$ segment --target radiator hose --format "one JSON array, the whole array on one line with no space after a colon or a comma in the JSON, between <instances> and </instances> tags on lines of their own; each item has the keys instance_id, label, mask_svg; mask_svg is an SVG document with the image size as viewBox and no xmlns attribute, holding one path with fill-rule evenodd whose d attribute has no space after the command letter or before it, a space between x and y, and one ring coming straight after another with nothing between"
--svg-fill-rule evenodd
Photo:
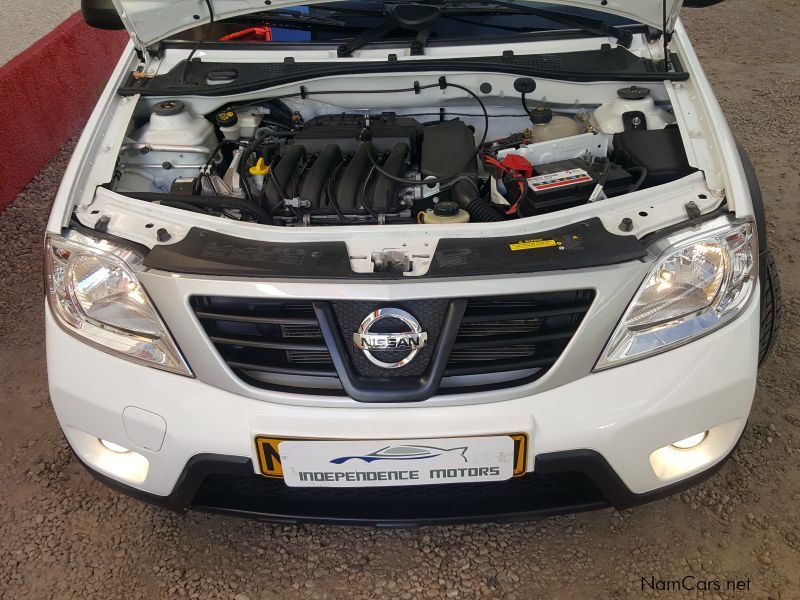
<instances>
[{"instance_id":1,"label":"radiator hose","mask_svg":"<svg viewBox=\"0 0 800 600\"><path fill-rule=\"evenodd\" d=\"M460 207L468 212L470 216L470 221L475 222L501 222L506 220L505 216L496 211L490 203L479 198L477 189L474 182L466 179L461 179L453 187L452 197L458 203Z\"/></svg>"}]
</instances>

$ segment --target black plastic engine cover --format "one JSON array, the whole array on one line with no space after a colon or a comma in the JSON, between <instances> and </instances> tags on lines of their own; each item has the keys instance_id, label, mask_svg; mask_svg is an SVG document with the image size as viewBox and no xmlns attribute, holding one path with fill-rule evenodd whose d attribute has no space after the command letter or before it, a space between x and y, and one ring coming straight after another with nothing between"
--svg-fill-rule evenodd
<instances>
[{"instance_id":1,"label":"black plastic engine cover","mask_svg":"<svg viewBox=\"0 0 800 600\"><path fill-rule=\"evenodd\" d=\"M425 127L422 145L421 169L423 176L441 177L461 173L467 174L476 172L476 145L474 133L462 120L451 120Z\"/></svg>"},{"instance_id":2,"label":"black plastic engine cover","mask_svg":"<svg viewBox=\"0 0 800 600\"><path fill-rule=\"evenodd\" d=\"M377 115L369 115L369 119L364 115L344 113L333 115L322 115L309 120L302 129L298 130L294 136L294 143L304 145L308 153L320 153L327 144L336 143L344 154L355 153L363 141L370 141L379 153L390 152L397 143L405 143L412 151L411 161L419 161L416 150L423 133L423 126L415 119L408 117L399 117L394 113L384 113Z\"/></svg>"}]
</instances>

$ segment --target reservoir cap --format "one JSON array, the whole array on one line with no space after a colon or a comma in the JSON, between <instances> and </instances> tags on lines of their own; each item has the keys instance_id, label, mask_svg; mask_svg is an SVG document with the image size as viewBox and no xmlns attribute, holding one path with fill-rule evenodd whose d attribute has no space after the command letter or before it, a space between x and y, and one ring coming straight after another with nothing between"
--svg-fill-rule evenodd
<instances>
[{"instance_id":1,"label":"reservoir cap","mask_svg":"<svg viewBox=\"0 0 800 600\"><path fill-rule=\"evenodd\" d=\"M552 111L550 108L542 107L538 107L530 110L530 119L532 124L546 124L551 122L553 117Z\"/></svg>"},{"instance_id":2,"label":"reservoir cap","mask_svg":"<svg viewBox=\"0 0 800 600\"><path fill-rule=\"evenodd\" d=\"M440 201L434 205L433 211L436 216L443 217L452 217L458 215L459 211L459 206L456 202L452 201Z\"/></svg>"}]
</instances>

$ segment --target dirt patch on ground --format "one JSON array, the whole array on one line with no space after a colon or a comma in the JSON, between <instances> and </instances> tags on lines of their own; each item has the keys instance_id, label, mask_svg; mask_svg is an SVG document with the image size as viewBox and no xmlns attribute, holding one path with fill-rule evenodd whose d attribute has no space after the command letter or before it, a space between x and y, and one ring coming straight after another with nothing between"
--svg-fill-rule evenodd
<instances>
[{"instance_id":1,"label":"dirt patch on ground","mask_svg":"<svg viewBox=\"0 0 800 600\"><path fill-rule=\"evenodd\" d=\"M641 577L664 581L690 576L695 585L708 579L710 590L686 593L687 597L800 599L800 426L798 348L800 337L800 276L795 265L800 247L799 176L797 135L800 130L800 63L797 58L800 5L797 0L728 0L714 8L684 12L683 16L732 126L757 167L768 203L769 232L783 280L785 304L783 331L774 355L761 373L754 411L739 449L717 477L681 495L622 513L608 510L520 525L489 525L401 530L276 526L198 514L179 517L125 498L94 482L71 458L48 402L44 358L41 279L41 236L52 197L69 155L69 148L48 167L0 218L0 235L5 251L0 267L0 465L0 596L7 598L125 597L260 598L388 598L461 597L585 599L589 598L680 597L680 593L642 591ZM731 592L724 589L728 580L743 582L750 590ZM715 591L713 581L722 582L723 591Z\"/></svg>"}]
</instances>

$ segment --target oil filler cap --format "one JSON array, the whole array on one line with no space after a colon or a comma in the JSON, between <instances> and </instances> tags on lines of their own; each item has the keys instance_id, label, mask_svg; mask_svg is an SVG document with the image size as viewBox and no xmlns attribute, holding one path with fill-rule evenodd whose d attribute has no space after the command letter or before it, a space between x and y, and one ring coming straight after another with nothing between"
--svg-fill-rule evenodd
<instances>
[{"instance_id":1,"label":"oil filler cap","mask_svg":"<svg viewBox=\"0 0 800 600\"><path fill-rule=\"evenodd\" d=\"M456 202L452 201L440 201L434 205L433 211L436 216L441 217L453 217L459 214L459 206Z\"/></svg>"}]
</instances>

